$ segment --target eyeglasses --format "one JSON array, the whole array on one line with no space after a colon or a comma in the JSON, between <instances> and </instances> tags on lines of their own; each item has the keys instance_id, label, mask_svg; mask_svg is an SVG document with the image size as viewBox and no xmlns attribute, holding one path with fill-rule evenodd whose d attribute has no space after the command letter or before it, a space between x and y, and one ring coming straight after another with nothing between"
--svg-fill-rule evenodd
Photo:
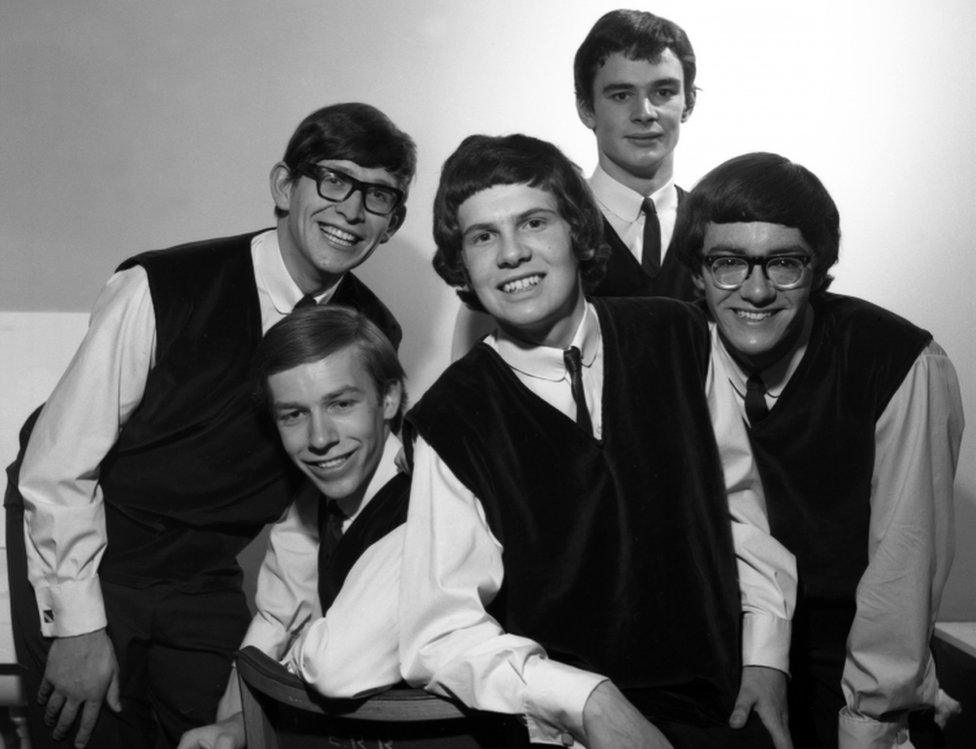
<instances>
[{"instance_id":1,"label":"eyeglasses","mask_svg":"<svg viewBox=\"0 0 976 749\"><path fill-rule=\"evenodd\" d=\"M360 181L342 171L313 164L299 166L296 171L316 181L318 193L324 199L335 202L341 202L347 199L356 191L360 191L363 196L365 210L376 215L389 215L404 201L404 194L401 190L385 185Z\"/></svg>"},{"instance_id":2,"label":"eyeglasses","mask_svg":"<svg viewBox=\"0 0 976 749\"><path fill-rule=\"evenodd\" d=\"M779 290L789 290L797 287L802 283L806 267L812 262L812 257L805 255L781 255L761 257L749 257L730 255L715 255L704 257L703 263L710 273L716 287L729 290L738 288L750 277L755 266L760 266L766 279Z\"/></svg>"}]
</instances>

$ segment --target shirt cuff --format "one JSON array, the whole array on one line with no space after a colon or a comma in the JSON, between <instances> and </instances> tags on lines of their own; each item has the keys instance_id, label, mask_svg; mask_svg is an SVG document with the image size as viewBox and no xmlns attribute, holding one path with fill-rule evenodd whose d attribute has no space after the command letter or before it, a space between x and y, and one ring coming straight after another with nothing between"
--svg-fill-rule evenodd
<instances>
[{"instance_id":1,"label":"shirt cuff","mask_svg":"<svg viewBox=\"0 0 976 749\"><path fill-rule=\"evenodd\" d=\"M855 712L846 707L839 712L838 731L838 749L891 749L905 744L910 739L906 717L896 721L880 721Z\"/></svg>"},{"instance_id":2,"label":"shirt cuff","mask_svg":"<svg viewBox=\"0 0 976 749\"><path fill-rule=\"evenodd\" d=\"M606 681L606 677L543 658L536 658L526 664L524 674L526 689L524 701L526 725L531 742L576 747L583 747L573 737L583 735L583 710L590 695L599 684Z\"/></svg>"},{"instance_id":3,"label":"shirt cuff","mask_svg":"<svg viewBox=\"0 0 976 749\"><path fill-rule=\"evenodd\" d=\"M103 599L98 577L92 577L81 580L63 582L56 586L42 586L35 589L41 633L45 637L70 637L96 631L105 628L107 624Z\"/></svg>"},{"instance_id":4,"label":"shirt cuff","mask_svg":"<svg viewBox=\"0 0 976 749\"><path fill-rule=\"evenodd\" d=\"M773 668L789 674L789 659L791 628L791 621L770 615L746 611L743 615L742 650L743 666L763 666Z\"/></svg>"}]
</instances>

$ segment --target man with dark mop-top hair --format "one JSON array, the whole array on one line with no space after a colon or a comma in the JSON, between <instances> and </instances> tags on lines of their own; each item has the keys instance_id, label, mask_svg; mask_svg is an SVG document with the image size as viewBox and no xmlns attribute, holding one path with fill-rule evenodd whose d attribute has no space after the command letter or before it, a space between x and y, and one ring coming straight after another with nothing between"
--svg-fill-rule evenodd
<instances>
[{"instance_id":1,"label":"man with dark mop-top hair","mask_svg":"<svg viewBox=\"0 0 976 749\"><path fill-rule=\"evenodd\" d=\"M837 261L840 236L838 209L820 180L807 169L773 153L751 153L728 160L707 174L691 193L677 232L678 250L703 294L710 316L717 377L729 381L749 433L765 490L771 533L796 555L799 583L790 666L790 725L796 748L892 749L910 739L915 748L941 746L938 728L959 706L940 690L929 645L952 556L953 485L964 418L953 364L928 332L869 302L828 292L830 267Z\"/></svg>"},{"instance_id":2,"label":"man with dark mop-top hair","mask_svg":"<svg viewBox=\"0 0 976 749\"><path fill-rule=\"evenodd\" d=\"M29 722L34 748L68 736L77 718L76 747L89 743L99 749L174 746L186 729L212 722L237 647L250 621L236 556L265 524L279 518L300 482L265 415L250 396L249 365L261 334L299 305L321 303L350 305L372 318L396 346L401 330L389 310L350 272L393 236L405 218L405 197L416 166L414 142L377 109L366 104L348 103L319 108L300 123L269 179L278 225L268 230L139 254L122 263L98 298L84 342L34 425L19 473L13 466L7 504L15 640L29 695Z\"/></svg>"},{"instance_id":3,"label":"man with dark mop-top hair","mask_svg":"<svg viewBox=\"0 0 976 749\"><path fill-rule=\"evenodd\" d=\"M410 505L405 533L400 603L401 667L408 682L482 710L523 715L531 742L602 749L625 747L791 747L785 716L786 665L794 588L793 557L767 533L761 491L744 428L732 402L716 398L709 375L709 337L705 317L692 306L669 299L585 299L603 269L602 218L576 168L553 145L524 135L467 137L444 165L435 204L435 269L468 303L489 313L498 328L444 373L406 417L415 442Z\"/></svg>"}]
</instances>

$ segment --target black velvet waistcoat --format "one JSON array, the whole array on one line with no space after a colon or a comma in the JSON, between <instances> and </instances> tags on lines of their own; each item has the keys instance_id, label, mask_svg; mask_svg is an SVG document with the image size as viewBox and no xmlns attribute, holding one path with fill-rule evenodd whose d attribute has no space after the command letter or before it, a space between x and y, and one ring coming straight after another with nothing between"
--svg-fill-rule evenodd
<instances>
[{"instance_id":1,"label":"black velvet waistcoat","mask_svg":"<svg viewBox=\"0 0 976 749\"><path fill-rule=\"evenodd\" d=\"M806 354L767 417L750 428L750 436L766 492L771 529L775 537L796 555L800 582L800 605L841 607L851 613L856 586L867 565L871 486L875 453L875 424L921 350L932 340L930 334L882 308L854 298L829 294L813 303L814 323Z\"/></svg>"},{"instance_id":2,"label":"black velvet waistcoat","mask_svg":"<svg viewBox=\"0 0 976 749\"><path fill-rule=\"evenodd\" d=\"M122 263L120 270L139 264L146 270L156 318L156 363L149 374L144 395L100 469L109 541L100 568L100 576L125 584L142 585L164 580L185 582L195 577L194 588L240 577L235 557L266 523L278 518L297 489L298 474L281 448L275 428L254 396L249 370L252 353L261 336L261 320L248 234L144 253ZM399 343L399 329L388 310L357 280L347 273L331 303L356 305L388 331L392 329Z\"/></svg>"},{"instance_id":3,"label":"black velvet waistcoat","mask_svg":"<svg viewBox=\"0 0 976 749\"><path fill-rule=\"evenodd\" d=\"M343 535L336 548L329 553L325 545L320 544L319 554L318 579L319 596L323 615L332 605L352 567L367 548L405 522L407 513L410 489L410 476L403 473L396 473L377 493L356 517ZM320 512L319 518L320 538L326 513Z\"/></svg>"},{"instance_id":4,"label":"black velvet waistcoat","mask_svg":"<svg viewBox=\"0 0 976 749\"><path fill-rule=\"evenodd\" d=\"M646 714L705 724L726 722L739 678L739 600L724 483L703 389L710 347L705 319L690 306L670 299L593 299L599 315L604 348L603 440L599 443L567 417L527 390L493 350L481 343L444 373L406 418L483 504L492 531L503 545L504 585L489 609L507 631L537 640L552 658L609 676Z\"/></svg>"},{"instance_id":5,"label":"black velvet waistcoat","mask_svg":"<svg viewBox=\"0 0 976 749\"><path fill-rule=\"evenodd\" d=\"M603 278L592 292L592 296L663 296L692 302L699 296L695 288L689 270L679 261L672 242L664 257L659 271L653 276L648 274L604 217L604 240L611 248ZM686 193L678 187L678 209L680 212Z\"/></svg>"}]
</instances>

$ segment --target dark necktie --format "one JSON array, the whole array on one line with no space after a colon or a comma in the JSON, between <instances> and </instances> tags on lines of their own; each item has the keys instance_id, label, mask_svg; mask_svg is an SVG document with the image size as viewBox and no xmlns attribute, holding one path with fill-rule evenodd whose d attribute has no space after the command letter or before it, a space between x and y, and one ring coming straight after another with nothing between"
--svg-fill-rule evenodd
<instances>
[{"instance_id":1,"label":"dark necktie","mask_svg":"<svg viewBox=\"0 0 976 749\"><path fill-rule=\"evenodd\" d=\"M754 373L747 379L747 391L745 399L745 406L750 425L756 425L765 418L769 411L765 398L766 388L763 381L758 373Z\"/></svg>"},{"instance_id":2,"label":"dark necktie","mask_svg":"<svg viewBox=\"0 0 976 749\"><path fill-rule=\"evenodd\" d=\"M593 434L592 424L583 389L581 351L575 346L563 351L563 356L566 369L570 376L571 389L573 398L577 408L577 424L589 434Z\"/></svg>"},{"instance_id":3,"label":"dark necktie","mask_svg":"<svg viewBox=\"0 0 976 749\"><path fill-rule=\"evenodd\" d=\"M320 507L319 528L319 564L320 574L331 560L342 538L342 524L346 516L334 501L327 501L323 499L323 503Z\"/></svg>"},{"instance_id":4,"label":"dark necktie","mask_svg":"<svg viewBox=\"0 0 976 749\"><path fill-rule=\"evenodd\" d=\"M297 302L293 308L295 310L305 307L314 306L318 304L313 294L306 294Z\"/></svg>"},{"instance_id":5,"label":"dark necktie","mask_svg":"<svg viewBox=\"0 0 976 749\"><path fill-rule=\"evenodd\" d=\"M642 269L649 275L653 277L658 273L661 263L661 247L660 226L654 203L649 197L644 197L641 207L641 211L645 217L643 232L643 244L641 260Z\"/></svg>"}]
</instances>

